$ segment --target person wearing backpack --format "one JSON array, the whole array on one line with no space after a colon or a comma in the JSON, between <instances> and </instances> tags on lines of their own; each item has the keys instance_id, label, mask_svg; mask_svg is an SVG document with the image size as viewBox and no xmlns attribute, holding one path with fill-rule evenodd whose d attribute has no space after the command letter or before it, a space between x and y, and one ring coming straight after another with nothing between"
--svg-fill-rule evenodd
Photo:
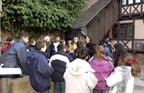
<instances>
[{"instance_id":1,"label":"person wearing backpack","mask_svg":"<svg viewBox=\"0 0 144 93\"><path fill-rule=\"evenodd\" d=\"M52 75L53 71L54 70L50 67L49 67L47 58L45 56L46 47L46 43L43 41L37 41L35 46L36 50L29 60L28 65L27 63L28 73L29 77L32 88L38 92L39 93L49 93L50 85L50 76Z\"/></svg>"}]
</instances>

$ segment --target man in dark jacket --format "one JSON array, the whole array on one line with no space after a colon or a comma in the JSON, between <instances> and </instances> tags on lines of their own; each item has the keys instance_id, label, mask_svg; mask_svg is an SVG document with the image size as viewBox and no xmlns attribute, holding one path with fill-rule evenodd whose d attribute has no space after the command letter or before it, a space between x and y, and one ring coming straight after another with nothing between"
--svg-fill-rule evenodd
<instances>
[{"instance_id":1,"label":"man in dark jacket","mask_svg":"<svg viewBox=\"0 0 144 93\"><path fill-rule=\"evenodd\" d=\"M66 67L67 64L71 62L69 61L72 61L72 57L71 59L70 56L65 52L64 51L64 45L61 43L60 43L57 48L58 50L58 52L51 57L49 61L49 66L53 67L54 71L53 75L52 76L52 80L54 83L54 93L65 93L65 85L63 75L65 71Z\"/></svg>"},{"instance_id":2,"label":"man in dark jacket","mask_svg":"<svg viewBox=\"0 0 144 93\"><path fill-rule=\"evenodd\" d=\"M26 73L26 63L27 59L26 54L26 44L29 40L29 37L27 33L21 32L19 34L19 40L15 41L17 42L15 43L1 56L0 61L0 62L4 64L3 67L6 68L21 68L22 72L25 73Z\"/></svg>"},{"instance_id":3,"label":"man in dark jacket","mask_svg":"<svg viewBox=\"0 0 144 93\"><path fill-rule=\"evenodd\" d=\"M50 88L50 76L52 75L53 71L53 69L48 66L48 61L45 56L46 47L46 43L42 41L37 41L35 46L36 50L32 56L31 57L28 63L28 73L30 80L32 86L34 90L35 90L39 93L49 93L49 91L48 91Z\"/></svg>"}]
</instances>

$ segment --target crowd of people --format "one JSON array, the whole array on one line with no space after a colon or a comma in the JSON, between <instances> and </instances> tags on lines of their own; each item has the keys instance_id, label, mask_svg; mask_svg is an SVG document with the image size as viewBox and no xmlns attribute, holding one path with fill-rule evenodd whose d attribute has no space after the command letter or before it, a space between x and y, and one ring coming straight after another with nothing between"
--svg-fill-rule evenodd
<instances>
[{"instance_id":1,"label":"crowd of people","mask_svg":"<svg viewBox=\"0 0 144 93\"><path fill-rule=\"evenodd\" d=\"M138 76L140 72L139 66L135 59L129 54L123 44L119 43L115 44L114 47L111 44L109 38L105 38L101 43L97 44L93 44L88 36L85 37L85 40L81 40L77 37L73 37L73 39L68 41L62 40L58 35L52 43L50 36L45 36L44 38L36 40L32 39L31 38L29 42L29 34L22 32L19 33L19 38L17 41L10 43L12 39L7 42L1 47L2 54L0 58L0 63L2 68L20 68L23 74L28 75L32 88L39 93L49 93L49 89L52 87L50 81L54 82L54 93L133 93L134 85L134 77ZM18 75L12 75L4 77L15 78L21 77Z\"/></svg>"}]
</instances>

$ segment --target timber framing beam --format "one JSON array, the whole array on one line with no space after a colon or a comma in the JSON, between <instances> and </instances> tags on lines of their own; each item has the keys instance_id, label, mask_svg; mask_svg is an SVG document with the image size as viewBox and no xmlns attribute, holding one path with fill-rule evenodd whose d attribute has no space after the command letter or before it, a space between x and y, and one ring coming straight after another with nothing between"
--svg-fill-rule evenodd
<instances>
[{"instance_id":1,"label":"timber framing beam","mask_svg":"<svg viewBox=\"0 0 144 93\"><path fill-rule=\"evenodd\" d=\"M144 0L119 0L119 7L120 5L119 10L119 20L123 20L136 19L143 19L144 17Z\"/></svg>"}]
</instances>

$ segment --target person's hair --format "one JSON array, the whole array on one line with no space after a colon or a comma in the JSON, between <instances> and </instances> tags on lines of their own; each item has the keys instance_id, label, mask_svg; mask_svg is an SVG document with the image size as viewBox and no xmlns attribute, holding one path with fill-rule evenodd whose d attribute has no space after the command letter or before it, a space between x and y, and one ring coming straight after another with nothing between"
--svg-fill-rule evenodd
<instances>
[{"instance_id":1,"label":"person's hair","mask_svg":"<svg viewBox=\"0 0 144 93\"><path fill-rule=\"evenodd\" d=\"M44 41L46 42L50 42L51 41L50 39L50 35L49 37L48 35L44 37ZM50 40L50 41L46 41L49 40Z\"/></svg>"},{"instance_id":2,"label":"person's hair","mask_svg":"<svg viewBox=\"0 0 144 93\"><path fill-rule=\"evenodd\" d=\"M131 72L134 77L136 77L140 76L140 64L137 62L135 62L132 66Z\"/></svg>"},{"instance_id":3,"label":"person's hair","mask_svg":"<svg viewBox=\"0 0 144 93\"><path fill-rule=\"evenodd\" d=\"M124 65L127 66L131 66L130 59L131 61L132 57L131 55L127 53L128 54L124 54L119 57L117 65L120 66Z\"/></svg>"},{"instance_id":4,"label":"person's hair","mask_svg":"<svg viewBox=\"0 0 144 93\"><path fill-rule=\"evenodd\" d=\"M72 41L72 45L73 44L75 43L74 39L77 38L79 42L79 38L76 36L75 36Z\"/></svg>"},{"instance_id":5,"label":"person's hair","mask_svg":"<svg viewBox=\"0 0 144 93\"><path fill-rule=\"evenodd\" d=\"M101 53L105 54L104 53L104 49L103 46L101 46L97 45L96 50L95 58L98 59L101 57Z\"/></svg>"},{"instance_id":6,"label":"person's hair","mask_svg":"<svg viewBox=\"0 0 144 93\"><path fill-rule=\"evenodd\" d=\"M80 48L76 51L75 52L76 57L82 59L86 59L88 56L88 49L84 47Z\"/></svg>"},{"instance_id":7,"label":"person's hair","mask_svg":"<svg viewBox=\"0 0 144 93\"><path fill-rule=\"evenodd\" d=\"M82 41L78 41L77 44L77 48L79 48L84 47L85 43Z\"/></svg>"},{"instance_id":8,"label":"person's hair","mask_svg":"<svg viewBox=\"0 0 144 93\"><path fill-rule=\"evenodd\" d=\"M26 32L22 31L18 33L18 39L22 39L24 37L29 37L29 34Z\"/></svg>"},{"instance_id":9,"label":"person's hair","mask_svg":"<svg viewBox=\"0 0 144 93\"><path fill-rule=\"evenodd\" d=\"M90 44L92 40L93 39L88 36L85 36L85 41L88 37L89 38L89 42ZM87 43L86 40L85 42Z\"/></svg>"},{"instance_id":10,"label":"person's hair","mask_svg":"<svg viewBox=\"0 0 144 93\"><path fill-rule=\"evenodd\" d=\"M57 48L58 52L63 51L65 47L63 43L61 42L58 46Z\"/></svg>"},{"instance_id":11,"label":"person's hair","mask_svg":"<svg viewBox=\"0 0 144 93\"><path fill-rule=\"evenodd\" d=\"M36 42L35 46L36 50L41 50L46 44L43 40L40 40L36 41Z\"/></svg>"},{"instance_id":12,"label":"person's hair","mask_svg":"<svg viewBox=\"0 0 144 93\"><path fill-rule=\"evenodd\" d=\"M5 40L9 42L13 40L13 38L11 37L9 37Z\"/></svg>"},{"instance_id":13,"label":"person's hair","mask_svg":"<svg viewBox=\"0 0 144 93\"><path fill-rule=\"evenodd\" d=\"M124 54L124 56L120 56L118 62L118 66L131 66L132 67L131 72L131 74L135 77L139 76L140 72L140 66L138 62L137 63L135 59L135 61L132 65L130 61L133 59L134 59L134 57L127 53L128 54Z\"/></svg>"},{"instance_id":14,"label":"person's hair","mask_svg":"<svg viewBox=\"0 0 144 93\"><path fill-rule=\"evenodd\" d=\"M126 54L128 53L126 49L123 44L119 43L116 43L114 46L115 50L113 54L114 60L114 66L116 67L118 65L118 61L120 56L123 58L125 55Z\"/></svg>"},{"instance_id":15,"label":"person's hair","mask_svg":"<svg viewBox=\"0 0 144 93\"><path fill-rule=\"evenodd\" d=\"M96 50L97 44L95 43L93 44L92 45L91 49L92 53L91 56L95 55L96 54Z\"/></svg>"},{"instance_id":16,"label":"person's hair","mask_svg":"<svg viewBox=\"0 0 144 93\"><path fill-rule=\"evenodd\" d=\"M35 40L34 39L30 39L29 44L30 45L36 46L35 45Z\"/></svg>"}]
</instances>

